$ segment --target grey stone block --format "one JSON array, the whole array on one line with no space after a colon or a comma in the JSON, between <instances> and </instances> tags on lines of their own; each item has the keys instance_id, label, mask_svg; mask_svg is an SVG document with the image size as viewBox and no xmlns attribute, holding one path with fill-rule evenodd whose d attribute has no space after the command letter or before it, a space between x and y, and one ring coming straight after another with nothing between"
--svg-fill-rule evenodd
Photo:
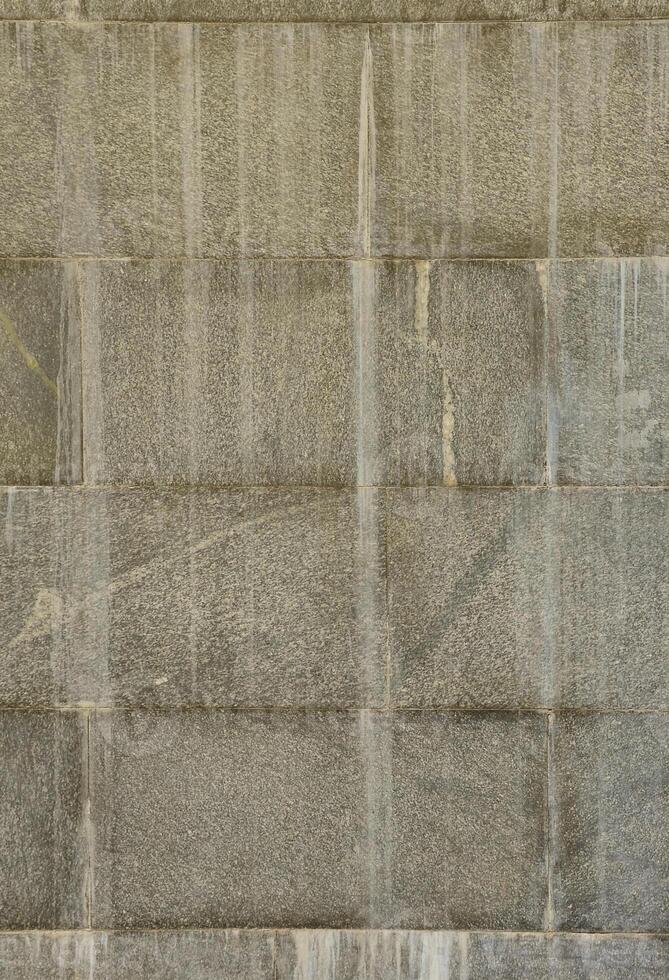
<instances>
[{"instance_id":1,"label":"grey stone block","mask_svg":"<svg viewBox=\"0 0 669 980\"><path fill-rule=\"evenodd\" d=\"M441 479L428 482L476 484L539 484L543 478L545 455L545 387L544 362L545 306L543 271L533 263L505 262L436 262L431 268L429 297L424 297L428 310L425 338L421 338L432 355L431 369L441 393Z\"/></svg>"},{"instance_id":2,"label":"grey stone block","mask_svg":"<svg viewBox=\"0 0 669 980\"><path fill-rule=\"evenodd\" d=\"M425 928L540 929L546 901L545 846L545 808L546 720L540 715L419 712L396 716L392 723L392 805L388 832L391 844L388 863L392 871L392 925Z\"/></svg>"},{"instance_id":3,"label":"grey stone block","mask_svg":"<svg viewBox=\"0 0 669 980\"><path fill-rule=\"evenodd\" d=\"M663 590L666 577L667 494L661 491L455 491L390 491L388 495L388 594L392 703L405 706L456 705L491 707L665 708L669 706L669 655L667 613Z\"/></svg>"},{"instance_id":4,"label":"grey stone block","mask_svg":"<svg viewBox=\"0 0 669 980\"><path fill-rule=\"evenodd\" d=\"M0 255L38 256L54 254L60 242L65 175L59 164L62 160L62 133L60 127L65 70L64 25L2 22L0 26L0 125L4 134L0 144Z\"/></svg>"},{"instance_id":5,"label":"grey stone block","mask_svg":"<svg viewBox=\"0 0 669 980\"><path fill-rule=\"evenodd\" d=\"M280 980L304 980L317 977L321 980L384 980L400 977L406 980L453 980L468 977L485 980L591 980L596 977L608 980L624 980L631 975L637 980L664 980L669 962L669 943L659 938L573 935L548 937L538 934L420 931L351 931L314 930L277 934L277 972Z\"/></svg>"},{"instance_id":6,"label":"grey stone block","mask_svg":"<svg viewBox=\"0 0 669 980\"><path fill-rule=\"evenodd\" d=\"M420 707L439 704L496 707L540 704L542 675L551 668L543 639L546 514L546 495L532 492L430 490L388 493L388 589L392 703ZM554 603L556 598L548 594L547 603Z\"/></svg>"},{"instance_id":7,"label":"grey stone block","mask_svg":"<svg viewBox=\"0 0 669 980\"><path fill-rule=\"evenodd\" d=\"M94 964L90 980L187 980L279 980L274 970L275 933L246 930L193 931L189 930L95 934Z\"/></svg>"},{"instance_id":8,"label":"grey stone block","mask_svg":"<svg viewBox=\"0 0 669 980\"><path fill-rule=\"evenodd\" d=\"M0 834L3 844L0 854L0 929L63 929L83 925L86 858L83 819L85 786L84 721L76 714L6 711L0 713Z\"/></svg>"},{"instance_id":9,"label":"grey stone block","mask_svg":"<svg viewBox=\"0 0 669 980\"><path fill-rule=\"evenodd\" d=\"M86 263L84 267L84 383L86 477L93 482L341 484L538 483L543 475L545 446L544 307L541 272L531 263L270 262Z\"/></svg>"},{"instance_id":10,"label":"grey stone block","mask_svg":"<svg viewBox=\"0 0 669 980\"><path fill-rule=\"evenodd\" d=\"M432 715L387 716L364 713L150 713L98 714L94 727L93 822L96 828L95 923L98 927L217 925L329 926L415 924L432 926L480 924L522 928L542 922L545 884L544 825L545 719L539 716ZM147 851L147 835L161 844ZM476 816L472 816L472 799L481 800Z\"/></svg>"},{"instance_id":11,"label":"grey stone block","mask_svg":"<svg viewBox=\"0 0 669 980\"><path fill-rule=\"evenodd\" d=\"M669 495L664 491L596 491L574 490L560 494L559 518L553 522L546 579L546 602L555 601L559 614L556 620L548 621L547 643L557 638L549 653L553 666L550 703L566 707L617 709L669 709L669 610L666 595L669 567L668 537Z\"/></svg>"},{"instance_id":12,"label":"grey stone block","mask_svg":"<svg viewBox=\"0 0 669 980\"><path fill-rule=\"evenodd\" d=\"M631 260L599 262L560 262L552 265L552 347L554 386L553 432L549 428L549 453L556 482L571 484L664 484L669 472L669 451L666 446L669 428L669 387L665 381L669 370L669 314L667 304L669 259Z\"/></svg>"},{"instance_id":13,"label":"grey stone block","mask_svg":"<svg viewBox=\"0 0 669 980\"><path fill-rule=\"evenodd\" d=\"M63 146L66 181L62 244L64 251L102 256L165 255L343 255L357 251L360 82L365 38L364 28L318 25L91 24L67 29L67 85Z\"/></svg>"},{"instance_id":14,"label":"grey stone block","mask_svg":"<svg viewBox=\"0 0 669 980\"><path fill-rule=\"evenodd\" d=\"M95 719L92 740L95 776L92 793L92 814L96 830L94 925L108 927L244 925L311 926L326 923L331 926L364 925L368 918L367 785L374 775L365 758L357 713L234 713L204 712L152 713L100 714Z\"/></svg>"},{"instance_id":15,"label":"grey stone block","mask_svg":"<svg viewBox=\"0 0 669 980\"><path fill-rule=\"evenodd\" d=\"M669 902L666 885L669 868L669 799L666 775L669 762L669 728L666 715L629 715L559 716L555 721L552 752L553 784L553 889L556 928L576 930L666 932L669 921Z\"/></svg>"},{"instance_id":16,"label":"grey stone block","mask_svg":"<svg viewBox=\"0 0 669 980\"><path fill-rule=\"evenodd\" d=\"M356 469L356 342L350 279L345 264L313 263L139 263L87 264L84 305L85 429L86 475L93 482L260 483L314 483L334 485L354 482Z\"/></svg>"},{"instance_id":17,"label":"grey stone block","mask_svg":"<svg viewBox=\"0 0 669 980\"><path fill-rule=\"evenodd\" d=\"M84 977L93 980L97 976L92 970L94 940L92 934L76 933L23 932L19 933L0 933L0 980L80 980Z\"/></svg>"},{"instance_id":18,"label":"grey stone block","mask_svg":"<svg viewBox=\"0 0 669 980\"><path fill-rule=\"evenodd\" d=\"M6 0L0 10L0 17L34 17L61 16L70 8L92 19L206 21L353 21L444 20L448 21L588 19L666 17L669 9L665 0L71 0L69 8L64 0Z\"/></svg>"},{"instance_id":19,"label":"grey stone block","mask_svg":"<svg viewBox=\"0 0 669 980\"><path fill-rule=\"evenodd\" d=\"M669 157L666 152L668 133L665 84L669 46L669 24L663 23L561 25L559 33L559 109L558 222L559 254L577 256L666 254L669 247Z\"/></svg>"},{"instance_id":20,"label":"grey stone block","mask_svg":"<svg viewBox=\"0 0 669 980\"><path fill-rule=\"evenodd\" d=\"M555 30L548 24L455 24L379 26L372 29L375 152L370 180L374 192L371 240L375 254L462 257L545 257L549 228L549 179L551 167L551 119L555 72Z\"/></svg>"},{"instance_id":21,"label":"grey stone block","mask_svg":"<svg viewBox=\"0 0 669 980\"><path fill-rule=\"evenodd\" d=\"M0 261L0 387L3 409L0 418L0 482L6 484L41 484L78 482L81 478L81 418L80 325L77 300L76 269L70 264L34 261Z\"/></svg>"},{"instance_id":22,"label":"grey stone block","mask_svg":"<svg viewBox=\"0 0 669 980\"><path fill-rule=\"evenodd\" d=\"M375 493L244 491L227 493L65 492L15 491L4 496L5 536L0 538L0 569L7 585L0 596L0 622L5 638L0 698L4 704L81 703L148 705L213 704L238 705L375 705L383 702L385 649L383 518Z\"/></svg>"}]
</instances>

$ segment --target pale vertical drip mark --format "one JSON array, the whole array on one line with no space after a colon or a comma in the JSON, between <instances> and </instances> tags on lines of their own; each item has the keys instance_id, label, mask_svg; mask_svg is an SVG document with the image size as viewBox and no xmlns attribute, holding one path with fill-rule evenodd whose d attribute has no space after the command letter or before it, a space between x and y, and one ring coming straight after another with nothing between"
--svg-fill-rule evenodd
<instances>
[{"instance_id":1,"label":"pale vertical drip mark","mask_svg":"<svg viewBox=\"0 0 669 980\"><path fill-rule=\"evenodd\" d=\"M82 348L81 360L83 417L82 423L83 439L83 482L94 483L103 481L105 476L104 425L104 401L101 369L102 351L98 304L98 289L99 269L96 262L77 265L78 288L81 301L81 326Z\"/></svg>"},{"instance_id":2,"label":"pale vertical drip mark","mask_svg":"<svg viewBox=\"0 0 669 980\"><path fill-rule=\"evenodd\" d=\"M255 321L255 266L251 262L240 261L237 266L239 301L239 320L238 324L239 338L238 371L240 387L240 405L239 444L241 448L241 464L244 484L257 484L260 469L257 457L255 414L255 380L254 363L256 326Z\"/></svg>"},{"instance_id":3,"label":"pale vertical drip mark","mask_svg":"<svg viewBox=\"0 0 669 980\"><path fill-rule=\"evenodd\" d=\"M472 240L471 227L471 218L472 204L471 197L472 175L470 171L469 148L469 53L470 45L474 46L478 54L480 31L477 24L458 25L459 40L458 69L459 148L459 199L458 203L459 217L459 250L462 257L469 254Z\"/></svg>"},{"instance_id":4,"label":"pale vertical drip mark","mask_svg":"<svg viewBox=\"0 0 669 980\"><path fill-rule=\"evenodd\" d=\"M5 543L8 553L12 555L14 548L14 525L15 487L7 487L4 492L5 504L5 520L4 533Z\"/></svg>"},{"instance_id":5,"label":"pale vertical drip mark","mask_svg":"<svg viewBox=\"0 0 669 980\"><path fill-rule=\"evenodd\" d=\"M357 423L357 447L356 482L358 487L370 486L376 482L378 462L377 426L376 353L375 322L375 268L370 262L354 261L351 266L353 285L353 296L355 332Z\"/></svg>"},{"instance_id":6,"label":"pale vertical drip mark","mask_svg":"<svg viewBox=\"0 0 669 980\"><path fill-rule=\"evenodd\" d=\"M458 933L459 961L459 980L470 980L469 957L469 934L463 930Z\"/></svg>"},{"instance_id":7,"label":"pale vertical drip mark","mask_svg":"<svg viewBox=\"0 0 669 980\"><path fill-rule=\"evenodd\" d=\"M235 82L237 141L237 216L238 224L237 231L239 252L243 256L248 253L248 213L247 162L247 122L254 108L247 97L246 63L247 59L246 45L248 33L243 24L235 27ZM262 45L262 29L259 36Z\"/></svg>"},{"instance_id":8,"label":"pale vertical drip mark","mask_svg":"<svg viewBox=\"0 0 669 980\"><path fill-rule=\"evenodd\" d=\"M550 99L550 117L549 177L548 254L549 258L555 258L558 253L559 215L559 45L558 24L552 24L548 27L552 54L552 68L553 86Z\"/></svg>"},{"instance_id":9,"label":"pale vertical drip mark","mask_svg":"<svg viewBox=\"0 0 669 980\"><path fill-rule=\"evenodd\" d=\"M545 861L547 881L547 887L546 904L543 917L543 930L548 931L553 931L555 927L554 888L554 876L555 860L554 849L557 838L557 802L554 765L555 751L554 736L555 714L551 712L546 716L547 734L547 749L546 762L547 766L545 827L546 849Z\"/></svg>"},{"instance_id":10,"label":"pale vertical drip mark","mask_svg":"<svg viewBox=\"0 0 669 980\"><path fill-rule=\"evenodd\" d=\"M160 241L160 230L162 225L158 192L157 171L158 164L157 119L156 57L156 25L151 24L148 29L148 33L150 48L149 71L150 103L151 160L152 225L151 238L154 242Z\"/></svg>"},{"instance_id":11,"label":"pale vertical drip mark","mask_svg":"<svg viewBox=\"0 0 669 980\"><path fill-rule=\"evenodd\" d=\"M390 837L392 822L392 715L384 713L376 715L365 707L358 713L359 737L366 782L367 844L368 918L370 928L381 928L386 921L392 896L392 875Z\"/></svg>"},{"instance_id":12,"label":"pale vertical drip mark","mask_svg":"<svg viewBox=\"0 0 669 980\"><path fill-rule=\"evenodd\" d=\"M77 266L76 262L66 262L63 267L63 283L59 327L59 370L57 378L57 421L55 483L77 483L82 481L82 400L81 377L81 302Z\"/></svg>"},{"instance_id":13,"label":"pale vertical drip mark","mask_svg":"<svg viewBox=\"0 0 669 980\"><path fill-rule=\"evenodd\" d=\"M371 253L372 237L372 226L374 210L376 162L376 145L373 90L374 85L373 72L373 53L369 27L367 30L361 75L360 92L359 153L358 166L358 239L363 255L369 257Z\"/></svg>"},{"instance_id":14,"label":"pale vertical drip mark","mask_svg":"<svg viewBox=\"0 0 669 980\"><path fill-rule=\"evenodd\" d=\"M83 906L85 910L87 928L92 929L95 892L94 870L95 866L95 832L92 814L91 782L92 778L91 753L91 712L89 708L85 713L84 728L83 764L84 804L83 824L86 864L83 885ZM92 973L92 964L89 973Z\"/></svg>"},{"instance_id":15,"label":"pale vertical drip mark","mask_svg":"<svg viewBox=\"0 0 669 980\"><path fill-rule=\"evenodd\" d=\"M558 406L557 377L557 339L554 320L557 313L551 300L551 264L546 260L538 260L536 264L536 273L543 306L544 328L543 342L544 346L543 354L545 413L545 445L544 484L548 486L553 485L557 478L557 459L559 411Z\"/></svg>"},{"instance_id":16,"label":"pale vertical drip mark","mask_svg":"<svg viewBox=\"0 0 669 980\"><path fill-rule=\"evenodd\" d=\"M81 5L80 0L66 0L64 14L66 20L78 20L81 16Z\"/></svg>"},{"instance_id":17,"label":"pale vertical drip mark","mask_svg":"<svg viewBox=\"0 0 669 980\"><path fill-rule=\"evenodd\" d=\"M430 272L431 262L426 260L418 260L415 264L416 273L414 303L414 326L416 334L421 343L427 346L428 338L428 316L429 306Z\"/></svg>"},{"instance_id":18,"label":"pale vertical drip mark","mask_svg":"<svg viewBox=\"0 0 669 980\"><path fill-rule=\"evenodd\" d=\"M178 24L180 53L181 135L182 163L182 191L185 249L186 256L192 257L200 254L202 250L202 178L201 155L201 88L199 24Z\"/></svg>"},{"instance_id":19,"label":"pale vertical drip mark","mask_svg":"<svg viewBox=\"0 0 669 980\"><path fill-rule=\"evenodd\" d=\"M627 264L625 259L619 259L619 304L617 330L617 361L618 401L618 478L620 482L624 482L625 468L625 382L626 304L626 292Z\"/></svg>"}]
</instances>

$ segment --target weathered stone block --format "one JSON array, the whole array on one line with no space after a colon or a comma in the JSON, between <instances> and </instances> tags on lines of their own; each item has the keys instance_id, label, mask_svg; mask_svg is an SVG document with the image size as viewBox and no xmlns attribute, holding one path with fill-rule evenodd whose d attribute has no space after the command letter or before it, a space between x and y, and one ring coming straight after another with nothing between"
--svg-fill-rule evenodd
<instances>
[{"instance_id":1,"label":"weathered stone block","mask_svg":"<svg viewBox=\"0 0 669 980\"><path fill-rule=\"evenodd\" d=\"M64 40L66 29L62 24L0 23L0 121L3 137L0 141L0 255L38 256L55 254L61 239L65 173L62 168L62 134L60 126L66 61Z\"/></svg>"},{"instance_id":2,"label":"weathered stone block","mask_svg":"<svg viewBox=\"0 0 669 980\"><path fill-rule=\"evenodd\" d=\"M669 871L669 800L665 778L669 761L669 728L666 715L594 715L558 716L553 730L553 819L555 848L553 854L553 890L557 928L576 930L666 932L669 919L666 882Z\"/></svg>"},{"instance_id":3,"label":"weathered stone block","mask_svg":"<svg viewBox=\"0 0 669 980\"><path fill-rule=\"evenodd\" d=\"M453 980L468 976L480 980L517 980L528 977L534 980L591 980L595 977L624 980L631 975L637 980L664 980L669 962L669 943L659 938L573 935L551 937L538 934L422 931L352 931L312 930L277 934L277 969L279 980L301 980L312 977L324 980L385 980L397 977L409 980Z\"/></svg>"},{"instance_id":4,"label":"weathered stone block","mask_svg":"<svg viewBox=\"0 0 669 980\"><path fill-rule=\"evenodd\" d=\"M0 715L0 834L3 843L0 858L0 929L65 929L83 925L86 857L83 833L83 813L85 786L84 723L76 714L4 711Z\"/></svg>"},{"instance_id":5,"label":"weathered stone block","mask_svg":"<svg viewBox=\"0 0 669 980\"><path fill-rule=\"evenodd\" d=\"M94 967L90 980L186 980L280 980L274 969L275 939L274 931L240 930L193 931L189 930L97 934L94 950Z\"/></svg>"},{"instance_id":6,"label":"weathered stone block","mask_svg":"<svg viewBox=\"0 0 669 980\"><path fill-rule=\"evenodd\" d=\"M392 874L392 925L422 928L478 928L523 930L541 928L546 896L544 813L545 799L546 720L540 715L419 712L396 716L392 721L392 801L389 833L391 854L386 858Z\"/></svg>"},{"instance_id":7,"label":"weathered stone block","mask_svg":"<svg viewBox=\"0 0 669 980\"><path fill-rule=\"evenodd\" d=\"M276 262L254 263L86 263L84 270L84 394L87 479L97 482L338 484L453 483L538 483L543 475L545 445L544 308L540 274L533 263Z\"/></svg>"},{"instance_id":8,"label":"weathered stone block","mask_svg":"<svg viewBox=\"0 0 669 980\"><path fill-rule=\"evenodd\" d=\"M87 479L97 482L308 483L339 484L354 482L356 463L356 345L350 282L345 264L309 263L139 263L87 264L84 306L84 340Z\"/></svg>"},{"instance_id":9,"label":"weathered stone block","mask_svg":"<svg viewBox=\"0 0 669 980\"><path fill-rule=\"evenodd\" d=\"M635 709L669 709L669 609L666 599L666 584L669 578L669 549L666 542L669 523L669 495L663 491L597 491L573 490L559 495L560 507L553 520L546 578L546 603L555 602L559 616L547 625L546 643L553 663L551 703L574 708Z\"/></svg>"},{"instance_id":10,"label":"weathered stone block","mask_svg":"<svg viewBox=\"0 0 669 980\"><path fill-rule=\"evenodd\" d=\"M545 494L530 492L430 490L388 493L388 589L391 660L391 696L394 704L410 706L447 705L509 706L535 705L541 701L542 672L549 669L543 638L546 510ZM558 597L547 595L547 603L553 604Z\"/></svg>"},{"instance_id":11,"label":"weathered stone block","mask_svg":"<svg viewBox=\"0 0 669 980\"><path fill-rule=\"evenodd\" d=\"M92 749L95 769L92 810L96 833L94 925L120 927L210 925L336 926L365 925L368 916L367 783L375 777L364 756L357 713L232 713L207 712L99 714L94 721Z\"/></svg>"},{"instance_id":12,"label":"weathered stone block","mask_svg":"<svg viewBox=\"0 0 669 980\"><path fill-rule=\"evenodd\" d=\"M548 449L555 482L571 484L666 484L669 468L669 387L666 382L669 369L669 310L667 303L669 260L622 260L611 262L561 262L551 265L552 358L555 391Z\"/></svg>"},{"instance_id":13,"label":"weathered stone block","mask_svg":"<svg viewBox=\"0 0 669 980\"><path fill-rule=\"evenodd\" d=\"M0 622L4 638L0 700L4 704L82 703L148 705L214 704L235 705L375 705L383 702L385 649L383 517L373 490L357 493L318 492L146 493L141 491L56 493L16 492L4 495L5 536L0 538L0 568L6 587L0 596Z\"/></svg>"},{"instance_id":14,"label":"weathered stone block","mask_svg":"<svg viewBox=\"0 0 669 980\"><path fill-rule=\"evenodd\" d=\"M587 24L560 25L559 40L558 254L577 256L666 254L669 247L669 156L665 150L669 139L669 124L666 109L666 78L668 67L669 23Z\"/></svg>"},{"instance_id":15,"label":"weathered stone block","mask_svg":"<svg viewBox=\"0 0 669 980\"><path fill-rule=\"evenodd\" d=\"M98 714L94 728L93 820L96 828L96 925L106 927L246 925L319 926L416 924L438 926L463 924L525 928L542 921L545 882L544 827L545 718L537 717L420 714L396 717L363 713L154 713ZM145 849L148 834L161 842L158 854ZM473 798L480 799L479 817L472 818Z\"/></svg>"},{"instance_id":16,"label":"weathered stone block","mask_svg":"<svg viewBox=\"0 0 669 980\"><path fill-rule=\"evenodd\" d=\"M555 79L555 35L553 27L537 24L455 25L449 24L379 26L372 29L373 75L374 156L370 158L370 183L373 189L371 242L376 255L545 257L549 230L549 179L551 164L551 109Z\"/></svg>"},{"instance_id":17,"label":"weathered stone block","mask_svg":"<svg viewBox=\"0 0 669 980\"><path fill-rule=\"evenodd\" d=\"M43 484L78 482L81 478L81 418L80 325L76 293L76 271L73 265L38 261L0 261L0 389L2 400L0 419L0 484Z\"/></svg>"},{"instance_id":18,"label":"weathered stone block","mask_svg":"<svg viewBox=\"0 0 669 980\"><path fill-rule=\"evenodd\" d=\"M389 491L388 542L388 589L391 662L391 696L394 704L407 706L458 705L486 707L555 706L589 708L655 708L669 706L669 659L667 611L663 593L667 564L667 495L660 491L485 491Z\"/></svg>"},{"instance_id":19,"label":"weathered stone block","mask_svg":"<svg viewBox=\"0 0 669 980\"><path fill-rule=\"evenodd\" d=\"M358 131L364 28L317 25L285 25L97 24L68 29L68 92L66 123L67 203L64 248L96 255L339 255L354 253L358 221Z\"/></svg>"},{"instance_id":20,"label":"weathered stone block","mask_svg":"<svg viewBox=\"0 0 669 980\"><path fill-rule=\"evenodd\" d=\"M69 932L32 932L0 933L0 980L80 980L83 976L91 980L98 980L93 968L93 956L94 938L92 934Z\"/></svg>"}]
</instances>

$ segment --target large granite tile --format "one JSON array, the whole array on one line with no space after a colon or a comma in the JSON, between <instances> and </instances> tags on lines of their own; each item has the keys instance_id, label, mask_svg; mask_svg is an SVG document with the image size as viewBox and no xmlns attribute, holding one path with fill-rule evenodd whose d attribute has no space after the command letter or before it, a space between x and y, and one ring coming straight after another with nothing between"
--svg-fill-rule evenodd
<instances>
[{"instance_id":1,"label":"large granite tile","mask_svg":"<svg viewBox=\"0 0 669 980\"><path fill-rule=\"evenodd\" d=\"M669 429L669 316L667 298L669 259L601 261L558 262L551 266L552 378L551 421L548 438L553 480L568 484L667 484L669 473L668 433Z\"/></svg>"},{"instance_id":2,"label":"large granite tile","mask_svg":"<svg viewBox=\"0 0 669 980\"><path fill-rule=\"evenodd\" d=\"M57 254L60 250L66 177L62 164L62 120L67 62L64 25L2 22L0 26L0 121L3 137L0 141L0 255L36 256Z\"/></svg>"},{"instance_id":3,"label":"large granite tile","mask_svg":"<svg viewBox=\"0 0 669 980\"><path fill-rule=\"evenodd\" d=\"M558 254L575 256L668 254L669 242L669 155L665 152L669 135L666 86L669 33L669 23L562 24L559 31L559 138L557 212Z\"/></svg>"},{"instance_id":4,"label":"large granite tile","mask_svg":"<svg viewBox=\"0 0 669 980\"><path fill-rule=\"evenodd\" d=\"M92 934L77 932L0 932L0 980L93 980L96 976L92 969L95 939Z\"/></svg>"},{"instance_id":5,"label":"large granite tile","mask_svg":"<svg viewBox=\"0 0 669 980\"><path fill-rule=\"evenodd\" d=\"M84 270L84 384L86 477L92 482L320 484L538 483L543 477L545 446L544 311L541 271L533 263L273 262L86 263Z\"/></svg>"},{"instance_id":6,"label":"large granite tile","mask_svg":"<svg viewBox=\"0 0 669 980\"><path fill-rule=\"evenodd\" d=\"M42 484L78 482L81 478L81 417L80 328L75 267L71 264L36 261L0 261L0 387L3 409L0 418L0 482L6 484Z\"/></svg>"},{"instance_id":7,"label":"large granite tile","mask_svg":"<svg viewBox=\"0 0 669 980\"><path fill-rule=\"evenodd\" d=\"M544 716L503 713L414 712L396 716L391 723L392 806L388 829L392 888L391 924L395 926L435 928L541 929L547 895L545 851L546 723Z\"/></svg>"},{"instance_id":8,"label":"large granite tile","mask_svg":"<svg viewBox=\"0 0 669 980\"><path fill-rule=\"evenodd\" d=\"M555 84L555 31L550 25L532 24L431 24L380 26L372 29L373 73L374 156L369 159L374 192L371 239L375 254L462 257L542 257L547 254L553 89Z\"/></svg>"},{"instance_id":9,"label":"large granite tile","mask_svg":"<svg viewBox=\"0 0 669 980\"><path fill-rule=\"evenodd\" d=\"M363 29L322 25L194 25L96 24L70 32L71 51L69 124L73 203L69 247L94 255L337 255L354 253L358 221L358 163L360 83L364 43Z\"/></svg>"},{"instance_id":10,"label":"large granite tile","mask_svg":"<svg viewBox=\"0 0 669 980\"><path fill-rule=\"evenodd\" d=\"M92 812L95 829L95 893L94 924L99 927L262 926L364 925L368 921L369 877L367 846L368 784L374 777L365 755L360 721L356 713L152 712L98 714L93 725L92 746L93 767Z\"/></svg>"},{"instance_id":11,"label":"large granite tile","mask_svg":"<svg viewBox=\"0 0 669 980\"><path fill-rule=\"evenodd\" d=\"M520 929L540 925L545 901L544 806L545 796L546 722L542 716L425 714L390 716L363 713L145 712L98 714L93 734L93 821L96 828L95 923L98 927L254 926L494 926ZM481 799L477 817L473 817L472 799ZM147 833L160 844L147 850Z\"/></svg>"},{"instance_id":12,"label":"large granite tile","mask_svg":"<svg viewBox=\"0 0 669 980\"><path fill-rule=\"evenodd\" d=\"M556 928L571 930L666 932L669 921L669 901L666 885L669 868L669 798L667 774L669 761L669 728L666 715L623 714L558 716L554 726L552 754L553 889Z\"/></svg>"},{"instance_id":13,"label":"large granite tile","mask_svg":"<svg viewBox=\"0 0 669 980\"><path fill-rule=\"evenodd\" d=\"M84 925L87 854L84 832L85 760L84 744L85 721L76 714L8 711L1 711L0 717L0 837L3 843L0 853L0 929L64 929Z\"/></svg>"},{"instance_id":14,"label":"large granite tile","mask_svg":"<svg viewBox=\"0 0 669 980\"><path fill-rule=\"evenodd\" d=\"M662 491L567 491L388 491L388 589L392 703L403 706L458 705L490 707L666 708L669 704L669 655L666 592L667 570L666 526L669 496Z\"/></svg>"},{"instance_id":15,"label":"large granite tile","mask_svg":"<svg viewBox=\"0 0 669 980\"><path fill-rule=\"evenodd\" d=\"M4 637L0 702L7 704L81 703L145 705L217 704L232 705L376 705L384 696L385 628L383 561L383 517L373 492L259 492L209 493L13 491L3 495L6 534L0 538L0 566L6 586L0 598L0 620Z\"/></svg>"}]
</instances>

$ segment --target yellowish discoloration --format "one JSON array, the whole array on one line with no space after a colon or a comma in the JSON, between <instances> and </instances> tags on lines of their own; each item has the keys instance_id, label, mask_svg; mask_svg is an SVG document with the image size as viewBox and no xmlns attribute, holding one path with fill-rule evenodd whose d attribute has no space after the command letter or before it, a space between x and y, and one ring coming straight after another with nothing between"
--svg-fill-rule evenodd
<instances>
[{"instance_id":1,"label":"yellowish discoloration","mask_svg":"<svg viewBox=\"0 0 669 980\"><path fill-rule=\"evenodd\" d=\"M57 399L58 395L58 391L56 383L48 376L32 353L25 347L17 333L15 328L10 319L4 311L0 309L0 324L10 343L20 356L30 371L34 372L45 387L49 390L53 397Z\"/></svg>"},{"instance_id":2,"label":"yellowish discoloration","mask_svg":"<svg viewBox=\"0 0 669 980\"><path fill-rule=\"evenodd\" d=\"M447 372L444 368L442 374L442 386L443 390L442 401L442 455L443 481L445 485L450 486L458 485L455 470L455 457L453 449L454 418L454 402Z\"/></svg>"}]
</instances>

